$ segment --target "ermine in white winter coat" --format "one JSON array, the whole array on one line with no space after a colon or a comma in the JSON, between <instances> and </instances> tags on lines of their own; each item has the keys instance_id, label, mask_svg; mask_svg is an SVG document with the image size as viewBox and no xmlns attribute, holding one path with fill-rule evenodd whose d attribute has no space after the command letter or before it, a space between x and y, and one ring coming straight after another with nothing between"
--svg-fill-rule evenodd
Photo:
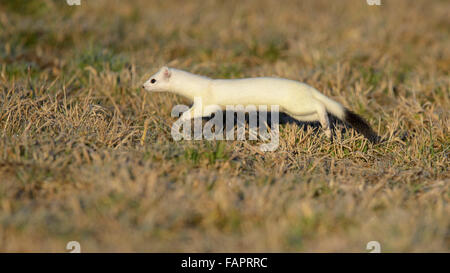
<instances>
[{"instance_id":1,"label":"ermine in white winter coat","mask_svg":"<svg viewBox=\"0 0 450 273\"><path fill-rule=\"evenodd\" d=\"M311 86L297 81L280 78L267 77L236 79L213 79L184 71L164 66L144 83L143 88L148 91L159 92L172 92L192 100L196 97L200 97L203 105L194 105L182 115L180 119L190 119L210 116L216 110L202 106L215 105L223 110L228 105L264 105L269 106L278 104L280 112L284 112L300 121L319 121L324 130L327 137L331 138L331 134L328 113L332 114L341 120L348 123L370 141L376 143L381 138L375 133L364 119L347 109L337 102L327 97ZM201 106L204 112L194 111Z\"/></svg>"}]
</instances>

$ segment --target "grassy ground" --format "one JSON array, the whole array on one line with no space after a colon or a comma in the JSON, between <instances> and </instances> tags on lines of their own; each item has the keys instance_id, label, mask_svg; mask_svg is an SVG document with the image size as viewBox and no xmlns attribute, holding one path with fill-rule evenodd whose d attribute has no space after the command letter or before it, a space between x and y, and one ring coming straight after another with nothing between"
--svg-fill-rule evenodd
<instances>
[{"instance_id":1,"label":"grassy ground","mask_svg":"<svg viewBox=\"0 0 450 273\"><path fill-rule=\"evenodd\" d=\"M368 6L364 0L342 1L217 1L143 1L81 0L81 6L67 6L64 1L36 0L1 1L0 9L0 251L64 251L67 241L79 240L83 251L319 251L365 252L367 241L378 240L384 252L450 251L449 93L450 49L449 1L382 1L382 6ZM275 75L307 82L366 118L386 142L373 146L352 130L337 126L335 142L331 143L315 125L281 124L280 147L274 152L259 153L255 143L238 141L173 141L169 130L175 119L169 116L173 105L189 102L174 95L145 93L140 87L145 79L164 64L213 77L226 78Z\"/></svg>"}]
</instances>

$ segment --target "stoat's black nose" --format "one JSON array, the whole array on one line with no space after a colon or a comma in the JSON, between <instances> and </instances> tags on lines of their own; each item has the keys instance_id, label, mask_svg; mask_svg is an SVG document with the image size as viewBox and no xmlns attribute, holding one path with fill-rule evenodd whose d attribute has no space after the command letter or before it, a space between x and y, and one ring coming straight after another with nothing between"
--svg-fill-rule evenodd
<instances>
[{"instance_id":1,"label":"stoat's black nose","mask_svg":"<svg viewBox=\"0 0 450 273\"><path fill-rule=\"evenodd\" d=\"M142 88L145 89L145 85L142 85Z\"/></svg>"}]
</instances>

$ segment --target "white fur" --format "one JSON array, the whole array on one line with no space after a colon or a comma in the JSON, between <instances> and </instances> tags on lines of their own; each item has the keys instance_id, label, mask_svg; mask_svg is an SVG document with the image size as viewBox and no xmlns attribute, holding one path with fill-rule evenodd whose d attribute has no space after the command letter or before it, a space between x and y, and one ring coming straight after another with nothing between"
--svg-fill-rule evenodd
<instances>
[{"instance_id":1,"label":"white fur","mask_svg":"<svg viewBox=\"0 0 450 273\"><path fill-rule=\"evenodd\" d=\"M287 113L297 120L304 121L319 121L324 129L327 136L331 136L327 111L341 119L344 119L344 107L340 104L322 94L314 88L306 84L291 80L286 79L265 77L257 78L233 79L226 80L222 79L213 79L197 75L181 70L166 67L162 67L157 73L152 76L145 82L143 87L148 91L161 92L166 91L178 94L192 100L196 97L202 97L202 109L205 109L207 105L217 105L224 110L227 105L241 105L245 106L250 105L279 105L280 111ZM187 112L183 114L182 118L196 118L202 116L210 116L211 112L204 112L199 116L198 111L194 111L199 105L194 104ZM155 83L150 83L154 79Z\"/></svg>"}]
</instances>

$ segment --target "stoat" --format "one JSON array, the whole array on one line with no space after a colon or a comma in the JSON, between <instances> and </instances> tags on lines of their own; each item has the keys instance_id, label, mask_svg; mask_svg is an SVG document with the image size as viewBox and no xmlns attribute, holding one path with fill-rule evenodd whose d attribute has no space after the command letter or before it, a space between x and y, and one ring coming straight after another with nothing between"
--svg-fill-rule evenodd
<instances>
[{"instance_id":1,"label":"stoat","mask_svg":"<svg viewBox=\"0 0 450 273\"><path fill-rule=\"evenodd\" d=\"M327 97L311 86L297 81L280 78L266 77L235 79L213 79L184 71L164 66L144 83L143 88L148 91L157 92L173 92L194 101L194 97L201 97L202 105L193 104L191 108L181 116L182 120L209 116L214 112L214 108L201 106L214 105L224 110L227 105L264 105L269 106L278 104L280 112L284 112L300 121L319 121L327 137L331 139L331 133L328 115L330 113L350 125L369 140L374 143L378 142L380 138L363 118L347 109L337 102ZM197 111L198 107L210 110Z\"/></svg>"}]
</instances>

